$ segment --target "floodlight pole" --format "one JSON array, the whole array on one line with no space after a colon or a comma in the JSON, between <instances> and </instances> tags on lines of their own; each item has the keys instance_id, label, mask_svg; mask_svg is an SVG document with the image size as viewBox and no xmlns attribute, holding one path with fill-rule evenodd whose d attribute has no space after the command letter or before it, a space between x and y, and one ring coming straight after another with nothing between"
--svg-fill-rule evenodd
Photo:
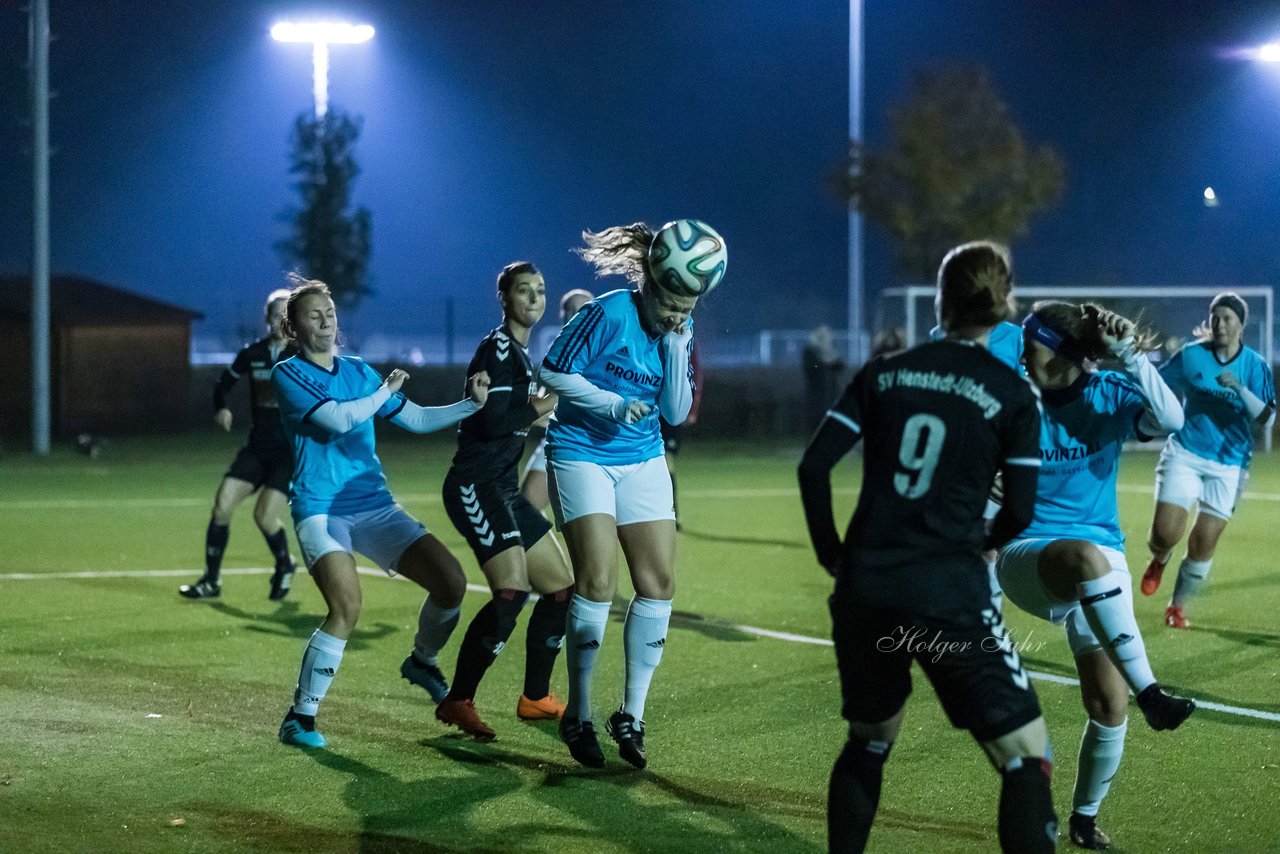
<instances>
[{"instance_id":1,"label":"floodlight pole","mask_svg":"<svg viewBox=\"0 0 1280 854\"><path fill-rule=\"evenodd\" d=\"M51 418L50 394L50 246L49 179L50 167L49 136L49 0L31 0L30 11L29 52L30 56L33 170L32 297L31 310L32 370L32 451L39 456L47 456L50 451Z\"/></svg>"},{"instance_id":2,"label":"floodlight pole","mask_svg":"<svg viewBox=\"0 0 1280 854\"><path fill-rule=\"evenodd\" d=\"M856 202L851 196L848 209L848 358L851 365L860 365L865 355L863 220ZM863 0L850 0L849 56L850 60L849 83L849 140L861 143L863 136L863 71L864 65Z\"/></svg>"}]
</instances>

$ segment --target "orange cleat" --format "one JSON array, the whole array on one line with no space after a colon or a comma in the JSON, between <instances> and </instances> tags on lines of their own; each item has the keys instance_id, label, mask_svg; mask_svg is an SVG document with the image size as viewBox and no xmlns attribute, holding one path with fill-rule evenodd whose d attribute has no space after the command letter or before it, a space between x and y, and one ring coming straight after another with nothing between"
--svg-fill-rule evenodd
<instances>
[{"instance_id":1,"label":"orange cleat","mask_svg":"<svg viewBox=\"0 0 1280 854\"><path fill-rule=\"evenodd\" d=\"M1153 558L1147 566L1142 577L1140 588L1142 593L1149 596L1154 594L1159 587L1166 564L1165 562L1160 562Z\"/></svg>"},{"instance_id":2,"label":"orange cleat","mask_svg":"<svg viewBox=\"0 0 1280 854\"><path fill-rule=\"evenodd\" d=\"M457 727L466 734L472 736L478 741L493 741L497 733L480 719L474 705L474 699L452 699L446 698L436 707L435 717L443 723Z\"/></svg>"},{"instance_id":3,"label":"orange cleat","mask_svg":"<svg viewBox=\"0 0 1280 854\"><path fill-rule=\"evenodd\" d=\"M539 700L532 700L522 694L518 701L516 712L518 718L526 721L549 720L560 720L565 710L565 704L553 694L549 694Z\"/></svg>"},{"instance_id":4,"label":"orange cleat","mask_svg":"<svg viewBox=\"0 0 1280 854\"><path fill-rule=\"evenodd\" d=\"M1183 606L1177 606L1171 605L1166 609L1165 616L1165 625L1171 628L1184 629L1189 628L1190 624L1184 614Z\"/></svg>"}]
</instances>

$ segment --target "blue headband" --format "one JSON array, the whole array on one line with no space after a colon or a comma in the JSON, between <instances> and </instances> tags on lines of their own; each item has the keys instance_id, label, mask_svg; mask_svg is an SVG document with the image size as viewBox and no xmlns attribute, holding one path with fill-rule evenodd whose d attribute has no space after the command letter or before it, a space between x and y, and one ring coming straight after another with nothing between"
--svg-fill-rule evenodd
<instances>
[{"instance_id":1,"label":"blue headband","mask_svg":"<svg viewBox=\"0 0 1280 854\"><path fill-rule=\"evenodd\" d=\"M1056 355L1078 362L1082 362L1088 357L1077 342L1071 339L1044 323L1032 313L1024 319L1022 326L1025 333L1049 349Z\"/></svg>"}]
</instances>

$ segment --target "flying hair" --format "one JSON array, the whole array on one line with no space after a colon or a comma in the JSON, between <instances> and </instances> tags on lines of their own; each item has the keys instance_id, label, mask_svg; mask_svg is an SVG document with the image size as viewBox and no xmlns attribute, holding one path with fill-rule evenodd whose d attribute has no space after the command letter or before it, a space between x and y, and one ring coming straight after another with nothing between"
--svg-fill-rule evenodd
<instances>
[{"instance_id":1,"label":"flying hair","mask_svg":"<svg viewBox=\"0 0 1280 854\"><path fill-rule=\"evenodd\" d=\"M609 275L621 275L639 288L643 288L653 280L648 266L648 249L654 237L654 230L642 221L628 225L611 227L598 232L587 230L582 233L584 245L571 250L593 267L597 278Z\"/></svg>"}]
</instances>

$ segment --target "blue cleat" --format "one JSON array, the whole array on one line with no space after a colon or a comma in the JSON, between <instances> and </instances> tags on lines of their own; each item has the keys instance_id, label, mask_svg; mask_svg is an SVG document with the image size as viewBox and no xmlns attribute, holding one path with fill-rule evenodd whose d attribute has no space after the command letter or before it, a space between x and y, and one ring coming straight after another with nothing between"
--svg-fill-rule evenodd
<instances>
[{"instance_id":1,"label":"blue cleat","mask_svg":"<svg viewBox=\"0 0 1280 854\"><path fill-rule=\"evenodd\" d=\"M400 670L402 677L412 683L425 689L436 704L441 703L449 693L449 684L443 672L434 664L424 664L420 662L411 654L402 664Z\"/></svg>"},{"instance_id":2,"label":"blue cleat","mask_svg":"<svg viewBox=\"0 0 1280 854\"><path fill-rule=\"evenodd\" d=\"M310 748L323 748L327 745L327 741L322 734L314 729L314 717L310 717L309 721L290 710L281 725L278 736L281 743L292 746Z\"/></svg>"}]
</instances>

